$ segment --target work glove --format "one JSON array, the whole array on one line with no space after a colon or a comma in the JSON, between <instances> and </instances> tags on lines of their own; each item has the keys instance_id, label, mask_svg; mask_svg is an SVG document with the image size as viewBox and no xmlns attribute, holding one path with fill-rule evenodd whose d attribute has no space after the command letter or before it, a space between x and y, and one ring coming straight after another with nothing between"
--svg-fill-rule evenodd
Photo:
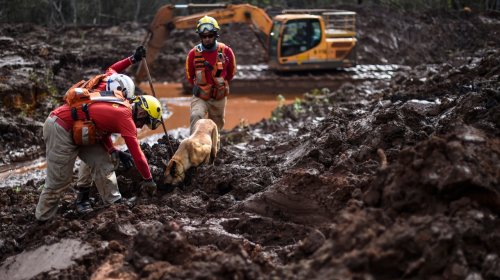
<instances>
[{"instance_id":1,"label":"work glove","mask_svg":"<svg viewBox=\"0 0 500 280\"><path fill-rule=\"evenodd\" d=\"M139 62L142 58L146 57L146 50L143 46L139 46L135 51L131 59L133 63L135 63Z\"/></svg>"},{"instance_id":2,"label":"work glove","mask_svg":"<svg viewBox=\"0 0 500 280\"><path fill-rule=\"evenodd\" d=\"M147 179L149 180L144 180L140 185L140 187L141 193L145 193L151 196L152 196L156 193L157 187L156 183L152 180L154 179Z\"/></svg>"},{"instance_id":3,"label":"work glove","mask_svg":"<svg viewBox=\"0 0 500 280\"><path fill-rule=\"evenodd\" d=\"M123 165L125 169L129 169L130 168L134 165L133 158L129 153L118 150L116 150L111 153L111 159L114 165L116 171L116 169L118 169L120 161Z\"/></svg>"}]
</instances>

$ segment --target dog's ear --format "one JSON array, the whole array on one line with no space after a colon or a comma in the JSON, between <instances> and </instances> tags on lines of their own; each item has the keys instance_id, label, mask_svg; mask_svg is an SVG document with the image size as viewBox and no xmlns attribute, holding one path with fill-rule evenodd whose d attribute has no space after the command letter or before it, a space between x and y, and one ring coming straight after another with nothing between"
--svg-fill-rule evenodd
<instances>
[{"instance_id":1,"label":"dog's ear","mask_svg":"<svg viewBox=\"0 0 500 280\"><path fill-rule=\"evenodd\" d=\"M176 162L172 160L171 168L170 170L170 174L171 176L175 176L176 172L176 168L177 164Z\"/></svg>"},{"instance_id":2,"label":"dog's ear","mask_svg":"<svg viewBox=\"0 0 500 280\"><path fill-rule=\"evenodd\" d=\"M168 167L168 162L164 159L162 159L162 163L166 166L164 167Z\"/></svg>"}]
</instances>

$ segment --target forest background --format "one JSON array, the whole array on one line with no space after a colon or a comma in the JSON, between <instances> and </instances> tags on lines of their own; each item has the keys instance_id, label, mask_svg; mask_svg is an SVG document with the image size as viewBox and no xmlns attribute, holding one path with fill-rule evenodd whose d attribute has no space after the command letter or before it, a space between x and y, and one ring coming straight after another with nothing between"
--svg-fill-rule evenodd
<instances>
[{"instance_id":1,"label":"forest background","mask_svg":"<svg viewBox=\"0 0 500 280\"><path fill-rule=\"evenodd\" d=\"M23 22L39 24L49 27L59 28L69 26L83 26L114 25L122 22L131 21L141 23L150 23L159 7L169 4L174 5L187 4L187 1L135 0L91 0L87 1L69 0L18 0L14 1L0 0L0 23L19 23ZM472 11L478 11L490 13L500 13L500 0L312 0L308 1L298 0L251 0L249 1L225 1L226 4L237 4L246 3L266 9L271 16L275 10L278 14L280 9L289 8L309 9L314 8L334 8L339 5L347 4L387 6L403 10L426 10L438 12L460 12L466 7ZM222 2L210 1L194 1L190 3L203 4L213 4ZM194 12L191 8L185 8L181 13L188 14Z\"/></svg>"}]
</instances>

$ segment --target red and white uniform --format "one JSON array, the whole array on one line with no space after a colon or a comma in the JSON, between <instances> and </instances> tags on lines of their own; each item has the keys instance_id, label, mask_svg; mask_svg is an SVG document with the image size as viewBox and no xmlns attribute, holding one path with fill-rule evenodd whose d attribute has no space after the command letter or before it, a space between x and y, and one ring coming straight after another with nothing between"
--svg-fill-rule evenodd
<instances>
[{"instance_id":1,"label":"red and white uniform","mask_svg":"<svg viewBox=\"0 0 500 280\"><path fill-rule=\"evenodd\" d=\"M134 123L131 109L119 104L103 102L98 102L89 105L89 113L90 117L94 122L99 132L104 132L105 134L102 143L108 153L110 153L115 149L112 144L111 133L119 133L125 141L128 149L134 160L136 167L144 179L150 179L152 178L147 161L139 145L135 123ZM55 109L52 113L64 122L68 127L72 127L74 121L71 116L71 108L66 104ZM84 119L85 115L82 111L78 110L78 115L79 119Z\"/></svg>"},{"instance_id":2,"label":"red and white uniform","mask_svg":"<svg viewBox=\"0 0 500 280\"><path fill-rule=\"evenodd\" d=\"M77 157L83 160L79 170L77 186L85 182L89 187L94 182L104 203L113 203L121 199L113 164L109 155L114 149L111 139L111 133L118 133L123 137L138 170L144 179L151 179L152 177L147 161L140 147L137 137L136 127L133 119L131 107L121 104L102 102L96 102L88 106L89 116L94 122L98 131L102 133L102 142L93 145L79 146L74 144L71 131L74 121L71 115L71 107L66 104L54 109L46 120L43 127L43 136L46 147L47 173L45 184L36 207L35 215L37 220L47 220L54 216L57 211L59 201L62 195L72 182L74 165ZM123 71L133 63L129 57L117 62L107 69L106 76ZM94 88L100 91L106 90L106 78ZM78 119L85 119L85 114L78 109Z\"/></svg>"}]
</instances>

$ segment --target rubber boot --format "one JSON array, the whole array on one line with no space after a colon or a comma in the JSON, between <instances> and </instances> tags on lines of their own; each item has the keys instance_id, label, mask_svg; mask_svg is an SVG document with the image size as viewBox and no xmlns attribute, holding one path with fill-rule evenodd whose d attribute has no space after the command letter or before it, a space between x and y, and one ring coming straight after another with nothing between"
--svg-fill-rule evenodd
<instances>
[{"instance_id":1,"label":"rubber boot","mask_svg":"<svg viewBox=\"0 0 500 280\"><path fill-rule=\"evenodd\" d=\"M82 214L86 214L92 211L93 210L91 206L89 198L90 188L81 188L77 190L76 207L76 209L77 213Z\"/></svg>"}]
</instances>

